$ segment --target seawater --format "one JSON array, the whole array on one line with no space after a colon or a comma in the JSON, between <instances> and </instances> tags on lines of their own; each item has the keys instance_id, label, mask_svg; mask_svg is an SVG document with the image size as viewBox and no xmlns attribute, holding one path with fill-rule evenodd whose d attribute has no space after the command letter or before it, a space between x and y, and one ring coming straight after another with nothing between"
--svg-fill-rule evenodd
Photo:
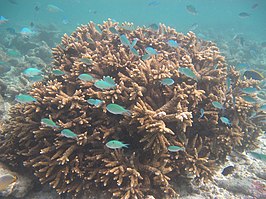
<instances>
[{"instance_id":1,"label":"seawater","mask_svg":"<svg viewBox=\"0 0 266 199\"><path fill-rule=\"evenodd\" d=\"M128 21L140 26L155 23L163 23L174 28L179 32L187 33L192 24L197 23L199 26L195 32L211 31L215 34L220 35L229 39L240 33L244 35L246 39L251 39L257 41L266 41L266 1L262 0L170 0L96 0L44 0L40 1L16 0L17 4L12 3L8 0L0 0L0 15L4 16L10 20L5 26L1 25L0 29L7 27L13 27L18 29L27 26L32 22L36 24L56 25L61 32L72 32L77 25L85 24L89 21L93 21L97 23L101 23L108 18L121 22ZM63 12L50 13L47 9L48 4L55 5L63 10ZM190 14L186 9L186 5L193 5L197 11L197 15ZM250 13L250 17L245 18L241 18L237 15L242 12ZM70 22L66 24L61 23L65 18ZM252 9L253 4L259 4L256 8ZM37 5L39 7L39 11L34 10Z\"/></svg>"}]
</instances>

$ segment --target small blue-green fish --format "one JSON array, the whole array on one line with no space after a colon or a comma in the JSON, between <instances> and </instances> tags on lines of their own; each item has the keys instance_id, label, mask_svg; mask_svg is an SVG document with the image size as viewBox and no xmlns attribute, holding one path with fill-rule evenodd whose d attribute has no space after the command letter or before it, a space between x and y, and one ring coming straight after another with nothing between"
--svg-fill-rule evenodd
<instances>
[{"instance_id":1,"label":"small blue-green fish","mask_svg":"<svg viewBox=\"0 0 266 199\"><path fill-rule=\"evenodd\" d=\"M266 111L266 104L265 104L261 106L260 106L259 110L262 111Z\"/></svg>"},{"instance_id":2,"label":"small blue-green fish","mask_svg":"<svg viewBox=\"0 0 266 199\"><path fill-rule=\"evenodd\" d=\"M110 89L114 88L116 85L109 84L109 83L103 80L99 80L95 82L94 85L95 87L101 89L101 90Z\"/></svg>"},{"instance_id":3,"label":"small blue-green fish","mask_svg":"<svg viewBox=\"0 0 266 199\"><path fill-rule=\"evenodd\" d=\"M6 53L8 56L15 57L20 57L21 55L21 53L19 51L11 49L8 49Z\"/></svg>"},{"instance_id":4,"label":"small blue-green fish","mask_svg":"<svg viewBox=\"0 0 266 199\"><path fill-rule=\"evenodd\" d=\"M28 68L24 70L23 73L26 77L31 77L39 75L43 72L42 71L36 68Z\"/></svg>"},{"instance_id":5,"label":"small blue-green fish","mask_svg":"<svg viewBox=\"0 0 266 199\"><path fill-rule=\"evenodd\" d=\"M158 54L156 50L152 47L146 47L145 50L150 56L153 55L157 55Z\"/></svg>"},{"instance_id":6,"label":"small blue-green fish","mask_svg":"<svg viewBox=\"0 0 266 199\"><path fill-rule=\"evenodd\" d=\"M231 126L231 123L229 119L225 117L220 117L220 120L225 124L229 126Z\"/></svg>"},{"instance_id":7,"label":"small blue-green fish","mask_svg":"<svg viewBox=\"0 0 266 199\"><path fill-rule=\"evenodd\" d=\"M84 63L88 65L92 65L92 59L84 57L82 58L79 59L79 60Z\"/></svg>"},{"instance_id":8,"label":"small blue-green fish","mask_svg":"<svg viewBox=\"0 0 266 199\"><path fill-rule=\"evenodd\" d=\"M123 45L127 46L131 46L131 44L127 37L125 37L127 36L123 34L121 35L120 36L120 40Z\"/></svg>"},{"instance_id":9,"label":"small blue-green fish","mask_svg":"<svg viewBox=\"0 0 266 199\"><path fill-rule=\"evenodd\" d=\"M123 107L119 105L114 103L111 103L106 106L107 111L113 114L119 115L123 115L130 116L131 114L130 110L128 110Z\"/></svg>"},{"instance_id":10,"label":"small blue-green fish","mask_svg":"<svg viewBox=\"0 0 266 199\"><path fill-rule=\"evenodd\" d=\"M17 95L16 95L15 99L17 102L24 103L36 102L37 100L33 97L29 95L21 94Z\"/></svg>"},{"instance_id":11,"label":"small blue-green fish","mask_svg":"<svg viewBox=\"0 0 266 199\"><path fill-rule=\"evenodd\" d=\"M99 23L96 27L95 25L95 29L101 34L102 34L102 31L99 25Z\"/></svg>"},{"instance_id":12,"label":"small blue-green fish","mask_svg":"<svg viewBox=\"0 0 266 199\"><path fill-rule=\"evenodd\" d=\"M22 34L24 36L30 36L36 33L30 29L26 27L25 27L21 29L20 34Z\"/></svg>"},{"instance_id":13,"label":"small blue-green fish","mask_svg":"<svg viewBox=\"0 0 266 199\"><path fill-rule=\"evenodd\" d=\"M174 84L174 80L171 78L165 78L160 81L162 85L166 85L169 86L173 84Z\"/></svg>"},{"instance_id":14,"label":"small blue-green fish","mask_svg":"<svg viewBox=\"0 0 266 199\"><path fill-rule=\"evenodd\" d=\"M135 56L139 56L139 54L137 50L133 47L131 47L130 50Z\"/></svg>"},{"instance_id":15,"label":"small blue-green fish","mask_svg":"<svg viewBox=\"0 0 266 199\"><path fill-rule=\"evenodd\" d=\"M219 102L217 101L213 101L212 104L215 108L222 109L224 109L223 105Z\"/></svg>"},{"instance_id":16,"label":"small blue-green fish","mask_svg":"<svg viewBox=\"0 0 266 199\"><path fill-rule=\"evenodd\" d=\"M47 10L52 13L55 13L62 12L64 11L60 8L52 4L48 4L47 6Z\"/></svg>"},{"instance_id":17,"label":"small blue-green fish","mask_svg":"<svg viewBox=\"0 0 266 199\"><path fill-rule=\"evenodd\" d=\"M241 96L241 98L245 100L247 102L252 103L256 103L257 101L257 100L250 96L246 95L245 96Z\"/></svg>"},{"instance_id":18,"label":"small blue-green fish","mask_svg":"<svg viewBox=\"0 0 266 199\"><path fill-rule=\"evenodd\" d=\"M204 114L204 109L202 107L200 110L200 115L199 119L203 118Z\"/></svg>"},{"instance_id":19,"label":"small blue-green fish","mask_svg":"<svg viewBox=\"0 0 266 199\"><path fill-rule=\"evenodd\" d=\"M185 67L180 67L179 70L180 73L184 75L197 81L198 79L194 72L189 68Z\"/></svg>"},{"instance_id":20,"label":"small blue-green fish","mask_svg":"<svg viewBox=\"0 0 266 199\"><path fill-rule=\"evenodd\" d=\"M77 134L76 134L72 131L69 129L64 129L61 131L61 135L68 138L76 139L77 138Z\"/></svg>"},{"instance_id":21,"label":"small blue-green fish","mask_svg":"<svg viewBox=\"0 0 266 199\"><path fill-rule=\"evenodd\" d=\"M5 23L9 20L4 17L4 16L0 16L0 25Z\"/></svg>"},{"instance_id":22,"label":"small blue-green fish","mask_svg":"<svg viewBox=\"0 0 266 199\"><path fill-rule=\"evenodd\" d=\"M177 42L174 40L169 40L168 39L167 44L171 47L177 48L179 46Z\"/></svg>"},{"instance_id":23,"label":"small blue-green fish","mask_svg":"<svg viewBox=\"0 0 266 199\"><path fill-rule=\"evenodd\" d=\"M109 29L111 33L115 34L119 34L119 33L116 29L115 27L110 27Z\"/></svg>"},{"instance_id":24,"label":"small blue-green fish","mask_svg":"<svg viewBox=\"0 0 266 199\"><path fill-rule=\"evenodd\" d=\"M94 86L102 90L108 89L112 89L112 88L116 87L116 84L113 79L109 76L105 77L102 78L104 79L96 81L94 84Z\"/></svg>"},{"instance_id":25,"label":"small blue-green fish","mask_svg":"<svg viewBox=\"0 0 266 199\"><path fill-rule=\"evenodd\" d=\"M78 76L78 80L79 79L86 82L92 81L95 79L89 74L81 74Z\"/></svg>"},{"instance_id":26,"label":"small blue-green fish","mask_svg":"<svg viewBox=\"0 0 266 199\"><path fill-rule=\"evenodd\" d=\"M45 78L41 75L37 75L29 77L28 76L28 80L32 82L38 82L43 80Z\"/></svg>"},{"instance_id":27,"label":"small blue-green fish","mask_svg":"<svg viewBox=\"0 0 266 199\"><path fill-rule=\"evenodd\" d=\"M253 87L249 87L241 89L243 93L247 94L251 94L254 93L258 91L257 88Z\"/></svg>"},{"instance_id":28,"label":"small blue-green fish","mask_svg":"<svg viewBox=\"0 0 266 199\"><path fill-rule=\"evenodd\" d=\"M56 69L51 72L56 76L61 76L65 74L64 71L63 71L59 69Z\"/></svg>"},{"instance_id":29,"label":"small blue-green fish","mask_svg":"<svg viewBox=\"0 0 266 199\"><path fill-rule=\"evenodd\" d=\"M89 104L97 107L101 106L103 104L103 100L90 98L86 101L89 103Z\"/></svg>"},{"instance_id":30,"label":"small blue-green fish","mask_svg":"<svg viewBox=\"0 0 266 199\"><path fill-rule=\"evenodd\" d=\"M248 79L260 80L264 79L264 77L260 72L253 70L248 70L244 72L243 76L244 76Z\"/></svg>"},{"instance_id":31,"label":"small blue-green fish","mask_svg":"<svg viewBox=\"0 0 266 199\"><path fill-rule=\"evenodd\" d=\"M226 80L227 92L230 91L231 83L231 78L229 77L227 77Z\"/></svg>"},{"instance_id":32,"label":"small blue-green fish","mask_svg":"<svg viewBox=\"0 0 266 199\"><path fill-rule=\"evenodd\" d=\"M131 44L131 48L132 48L136 45L138 40L140 40L138 38L134 38Z\"/></svg>"},{"instance_id":33,"label":"small blue-green fish","mask_svg":"<svg viewBox=\"0 0 266 199\"><path fill-rule=\"evenodd\" d=\"M110 140L110 141L106 143L106 146L111 149L117 149L124 148L122 147L128 148L128 145L130 144L124 144L123 142L116 140Z\"/></svg>"},{"instance_id":34,"label":"small blue-green fish","mask_svg":"<svg viewBox=\"0 0 266 199\"><path fill-rule=\"evenodd\" d=\"M208 38L205 34L201 33L198 33L197 36L198 37L204 40L208 40Z\"/></svg>"},{"instance_id":35,"label":"small blue-green fish","mask_svg":"<svg viewBox=\"0 0 266 199\"><path fill-rule=\"evenodd\" d=\"M149 59L150 57L150 55L148 54L144 54L142 57L143 62L144 61Z\"/></svg>"},{"instance_id":36,"label":"small blue-green fish","mask_svg":"<svg viewBox=\"0 0 266 199\"><path fill-rule=\"evenodd\" d=\"M45 126L55 128L59 128L58 124L57 126L56 123L52 121L52 120L47 118L43 118L42 120L41 118L41 124Z\"/></svg>"},{"instance_id":37,"label":"small blue-green fish","mask_svg":"<svg viewBox=\"0 0 266 199\"><path fill-rule=\"evenodd\" d=\"M252 151L247 152L252 155L250 156L252 156L257 159L259 159L263 161L266 161L266 155L261 153L259 153Z\"/></svg>"},{"instance_id":38,"label":"small blue-green fish","mask_svg":"<svg viewBox=\"0 0 266 199\"><path fill-rule=\"evenodd\" d=\"M184 151L184 148L182 147L172 145L167 148L169 150L167 151L173 152Z\"/></svg>"},{"instance_id":39,"label":"small blue-green fish","mask_svg":"<svg viewBox=\"0 0 266 199\"><path fill-rule=\"evenodd\" d=\"M10 185L15 182L16 182L17 178L15 175L7 174L5 174L1 176L0 179L0 191L3 192L1 191L6 191L8 189L9 185Z\"/></svg>"},{"instance_id":40,"label":"small blue-green fish","mask_svg":"<svg viewBox=\"0 0 266 199\"><path fill-rule=\"evenodd\" d=\"M104 81L112 85L116 85L116 84L112 77L108 76L104 76L103 79Z\"/></svg>"}]
</instances>

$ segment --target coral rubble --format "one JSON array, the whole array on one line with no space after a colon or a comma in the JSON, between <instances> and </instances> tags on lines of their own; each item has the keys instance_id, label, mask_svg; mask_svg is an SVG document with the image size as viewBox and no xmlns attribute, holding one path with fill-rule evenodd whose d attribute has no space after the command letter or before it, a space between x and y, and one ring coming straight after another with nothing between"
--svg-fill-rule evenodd
<instances>
[{"instance_id":1,"label":"coral rubble","mask_svg":"<svg viewBox=\"0 0 266 199\"><path fill-rule=\"evenodd\" d=\"M90 23L77 28L70 36L64 34L61 44L53 49L53 68L65 72L58 77L51 73L48 81L36 82L28 92L37 102L22 104L16 104L11 108L9 121L4 124L0 150L0 159L16 166L22 162L25 166L31 168L42 183L49 183L59 194L66 193L77 196L85 189L95 190L100 189L111 193L114 198L144 198L148 195L157 198L167 198L179 195L172 184L175 178L182 177L197 181L206 181L211 180L217 164L224 161L233 149L242 150L256 146L256 139L265 128L262 123L266 112L257 113L261 116L250 119L252 113L258 111L259 105L250 103L242 99L241 88L253 86L259 88L259 81L242 79L239 73L226 64L225 60L214 43L198 39L192 31L185 35L161 24L158 30L141 27L134 29L125 29L116 22L109 20L100 25ZM116 115L109 112L106 107L111 103L117 103L131 112L126 115ZM102 89L95 86L95 81L110 76L115 83L115 88ZM111 150L104 144L113 139L129 144L128 148ZM60 128L52 128L41 124L42 118L49 118L57 123ZM76 139L66 138L59 132L63 129L69 129L78 135ZM151 47L159 53L143 59L146 47ZM195 79L180 73L180 67L189 68L196 78ZM77 77L81 74L90 74L94 81L83 81ZM102 104L94 106L86 101L91 98L102 100ZM160 82L165 78L172 78L175 83L171 85L164 85ZM168 147L173 145L184 148L184 150L173 152L168 151ZM215 100L223 104L224 109L217 109L211 104ZM175 40L179 47L172 47L166 43L170 40ZM230 126L221 122L222 115L231 121ZM130 45L121 42L121 35L125 35ZM200 109L204 109L204 115L200 118ZM225 84L228 77L231 81L230 85ZM137 38L137 42L133 47L132 42Z\"/></svg>"}]
</instances>

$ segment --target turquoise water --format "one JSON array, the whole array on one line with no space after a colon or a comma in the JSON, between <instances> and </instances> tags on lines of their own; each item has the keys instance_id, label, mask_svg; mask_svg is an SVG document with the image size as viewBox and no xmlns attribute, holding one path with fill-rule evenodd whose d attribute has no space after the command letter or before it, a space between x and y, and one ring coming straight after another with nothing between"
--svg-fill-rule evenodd
<instances>
[{"instance_id":1,"label":"turquoise water","mask_svg":"<svg viewBox=\"0 0 266 199\"><path fill-rule=\"evenodd\" d=\"M57 26L59 30L71 32L78 24L85 24L89 21L100 23L108 18L121 22L127 21L135 23L137 25L147 25L160 22L173 27L178 31L186 33L193 23L198 23L199 27L195 32L201 32L212 31L219 35L230 38L235 34L242 33L246 38L261 42L266 40L266 1L262 0L225 0L221 1L217 0L196 0L192 1L182 0L112 0L108 1L104 0L99 0L95 1L89 0L44 0L40 1L16 0L17 4L13 4L6 0L1 0L0 14L9 19L8 23L0 26L0 28L9 27L14 27L16 30L28 25L32 22L36 24L53 24ZM52 13L47 10L47 4L52 4L62 9L64 12ZM186 5L194 5L198 13L197 15L192 15L186 9ZM250 13L250 17L245 18L241 18L237 15L242 12ZM67 19L69 24L63 24L62 19ZM259 4L256 8L252 9L253 4ZM34 9L37 5L40 9L38 12Z\"/></svg>"}]
</instances>

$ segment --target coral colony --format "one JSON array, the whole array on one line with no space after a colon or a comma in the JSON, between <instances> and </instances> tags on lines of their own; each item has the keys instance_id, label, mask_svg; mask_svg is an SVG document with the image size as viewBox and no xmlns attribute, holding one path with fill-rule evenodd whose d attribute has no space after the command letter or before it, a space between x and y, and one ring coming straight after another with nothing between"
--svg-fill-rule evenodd
<instances>
[{"instance_id":1,"label":"coral colony","mask_svg":"<svg viewBox=\"0 0 266 199\"><path fill-rule=\"evenodd\" d=\"M248 79L235 70L233 66L228 66L214 43L199 39L191 31L186 36L161 23L157 30L145 27L132 28L132 24L121 24L109 20L100 25L90 23L77 28L70 36L64 35L61 44L53 49L53 67L48 79L34 83L28 93L17 96L17 103L11 108L10 119L4 126L5 139L1 141L1 160L8 162L12 165L22 165L31 169L43 184L48 183L60 194L67 193L77 197L84 190L98 190L111 193L114 198L143 198L148 195L158 198L166 198L179 196L172 183L179 177L185 178L198 182L211 180L218 163L223 162L233 149L241 151L257 147L257 138L265 129L265 112L260 109L262 105L257 97L257 90L260 90L260 80ZM30 69L24 73L39 75L40 71Z\"/></svg>"}]
</instances>

